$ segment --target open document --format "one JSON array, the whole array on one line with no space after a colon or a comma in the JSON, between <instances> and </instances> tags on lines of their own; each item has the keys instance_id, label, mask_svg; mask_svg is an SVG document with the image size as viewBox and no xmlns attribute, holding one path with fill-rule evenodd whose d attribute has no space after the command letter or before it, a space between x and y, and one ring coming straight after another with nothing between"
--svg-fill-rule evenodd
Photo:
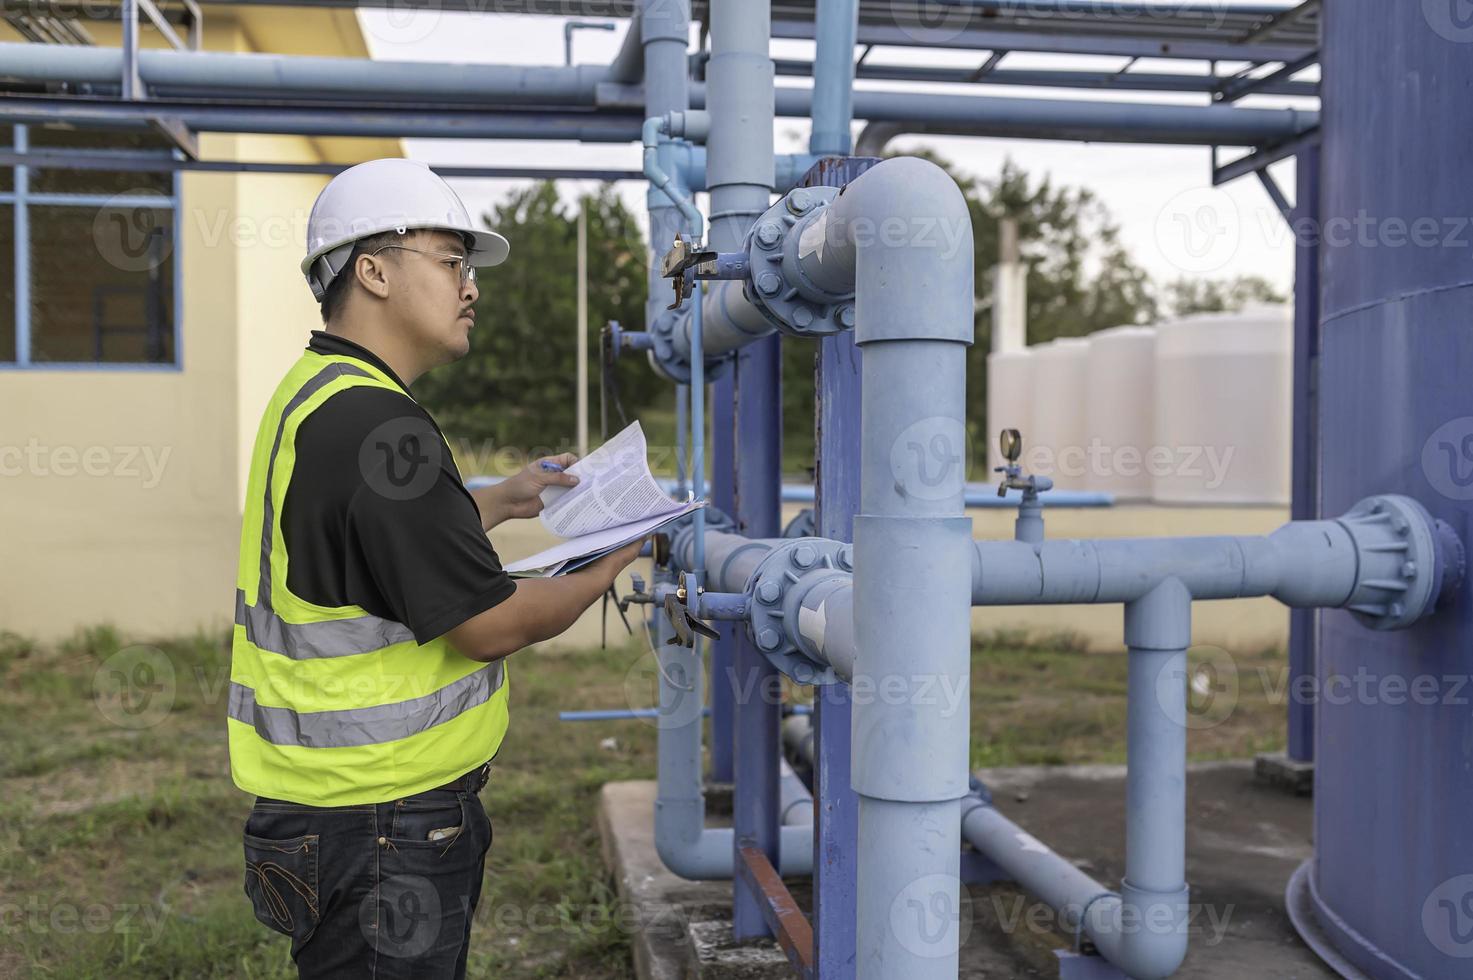
<instances>
[{"instance_id":1,"label":"open document","mask_svg":"<svg viewBox=\"0 0 1473 980\"><path fill-rule=\"evenodd\" d=\"M505 565L505 570L516 577L549 577L572 571L620 547L649 534L702 506L704 502L671 500L649 472L646 438L637 420L592 453L566 470L580 479L576 487L549 487L543 491L541 521L550 532L566 540L537 554Z\"/></svg>"}]
</instances>

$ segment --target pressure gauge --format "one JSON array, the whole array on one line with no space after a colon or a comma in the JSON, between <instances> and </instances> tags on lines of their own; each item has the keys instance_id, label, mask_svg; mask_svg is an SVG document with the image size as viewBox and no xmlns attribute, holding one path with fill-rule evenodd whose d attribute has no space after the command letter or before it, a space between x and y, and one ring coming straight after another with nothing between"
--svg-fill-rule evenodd
<instances>
[{"instance_id":1,"label":"pressure gauge","mask_svg":"<svg viewBox=\"0 0 1473 980\"><path fill-rule=\"evenodd\" d=\"M1020 457L1022 450L1022 436L1018 429L1008 428L1002 430L999 437L999 444L1002 455L1010 462L1016 462Z\"/></svg>"}]
</instances>

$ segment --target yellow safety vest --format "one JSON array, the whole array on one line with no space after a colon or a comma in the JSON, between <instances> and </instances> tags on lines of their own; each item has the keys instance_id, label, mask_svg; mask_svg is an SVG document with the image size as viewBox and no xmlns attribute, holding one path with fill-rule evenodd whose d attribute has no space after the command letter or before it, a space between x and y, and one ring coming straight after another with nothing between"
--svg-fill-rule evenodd
<instances>
[{"instance_id":1,"label":"yellow safety vest","mask_svg":"<svg viewBox=\"0 0 1473 980\"><path fill-rule=\"evenodd\" d=\"M288 590L288 561L280 520L296 457L296 434L304 419L334 395L355 386L376 386L405 394L384 372L361 360L307 351L286 376L269 403L255 440L241 536L228 715L229 751L234 782L248 793L318 806L358 805L393 800L444 784L490 759L500 746L510 719L504 662L481 663L462 656L442 637L420 646L405 625L372 615L359 606L326 607L307 602Z\"/></svg>"}]
</instances>

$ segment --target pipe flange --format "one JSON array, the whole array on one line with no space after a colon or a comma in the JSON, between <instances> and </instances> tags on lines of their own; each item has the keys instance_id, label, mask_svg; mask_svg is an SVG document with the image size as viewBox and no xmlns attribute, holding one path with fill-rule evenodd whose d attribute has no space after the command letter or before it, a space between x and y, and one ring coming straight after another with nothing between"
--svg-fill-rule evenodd
<instances>
[{"instance_id":1,"label":"pipe flange","mask_svg":"<svg viewBox=\"0 0 1473 980\"><path fill-rule=\"evenodd\" d=\"M752 598L749 634L754 644L782 674L801 684L819 686L833 683L839 680L832 667L815 660L801 650L795 640L799 623L799 610L804 596L819 583L835 577L849 577L852 569L852 546L836 541L818 538L803 538L788 541L772 549L758 566L748 583L748 593Z\"/></svg>"},{"instance_id":2,"label":"pipe flange","mask_svg":"<svg viewBox=\"0 0 1473 980\"><path fill-rule=\"evenodd\" d=\"M691 380L691 363L688 356L678 351L674 342L677 332L683 329L683 323L690 315L688 309L662 311L650 327L649 334L652 339L652 345L648 353L649 362L658 374L677 384L689 384ZM731 369L734 358L726 353L705 358L705 382L708 384L718 379Z\"/></svg>"},{"instance_id":3,"label":"pipe flange","mask_svg":"<svg viewBox=\"0 0 1473 980\"><path fill-rule=\"evenodd\" d=\"M799 259L799 250L804 231L820 219L823 212L839 194L839 188L818 186L794 189L772 206L754 223L745 241L751 272L743 284L743 296L780 331L789 335L810 337L832 335L855 325L854 293L836 294L822 289L804 274Z\"/></svg>"},{"instance_id":4,"label":"pipe flange","mask_svg":"<svg viewBox=\"0 0 1473 980\"><path fill-rule=\"evenodd\" d=\"M810 507L801 509L783 529L781 537L787 539L813 537L817 535L815 515L814 509Z\"/></svg>"},{"instance_id":5,"label":"pipe flange","mask_svg":"<svg viewBox=\"0 0 1473 980\"><path fill-rule=\"evenodd\" d=\"M1359 559L1355 587L1344 605L1369 629L1390 630L1407 628L1429 614L1441 598L1455 592L1463 579L1464 547L1446 523L1434 519L1418 501L1399 495L1381 495L1364 499L1338 520L1355 543Z\"/></svg>"}]
</instances>

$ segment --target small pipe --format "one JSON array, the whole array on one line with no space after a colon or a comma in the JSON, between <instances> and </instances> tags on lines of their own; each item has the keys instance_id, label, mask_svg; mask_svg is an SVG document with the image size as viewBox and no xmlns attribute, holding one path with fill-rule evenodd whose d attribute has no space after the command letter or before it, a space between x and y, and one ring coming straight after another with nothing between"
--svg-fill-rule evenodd
<instances>
[{"instance_id":1,"label":"small pipe","mask_svg":"<svg viewBox=\"0 0 1473 980\"><path fill-rule=\"evenodd\" d=\"M664 117L651 117L646 119L642 126L643 160L644 173L654 187L663 193L680 212L687 222L694 240L699 241L704 233L704 219L700 212L661 166L658 157L660 139L665 123Z\"/></svg>"},{"instance_id":2,"label":"small pipe","mask_svg":"<svg viewBox=\"0 0 1473 980\"><path fill-rule=\"evenodd\" d=\"M565 66L572 67L573 45L573 35L576 30L583 29L611 31L616 29L616 25L611 23L574 20L564 22Z\"/></svg>"},{"instance_id":3,"label":"small pipe","mask_svg":"<svg viewBox=\"0 0 1473 980\"><path fill-rule=\"evenodd\" d=\"M859 0L817 0L815 34L817 42L813 67L812 126L809 148L812 153L844 156L850 153L852 141L851 129L853 109L854 52L858 26Z\"/></svg>"},{"instance_id":4,"label":"small pipe","mask_svg":"<svg viewBox=\"0 0 1473 980\"><path fill-rule=\"evenodd\" d=\"M643 708L639 709L597 709L561 711L558 720L569 722L593 722L658 718L660 713L659 708ZM801 704L784 705L784 713L793 716L810 716L813 710L811 705ZM703 717L709 717L712 710L708 707L703 709Z\"/></svg>"},{"instance_id":5,"label":"small pipe","mask_svg":"<svg viewBox=\"0 0 1473 980\"><path fill-rule=\"evenodd\" d=\"M676 473L674 493L677 499L683 499L686 493L687 481L687 466L686 462L689 394L689 385L675 385L675 457Z\"/></svg>"}]
</instances>

